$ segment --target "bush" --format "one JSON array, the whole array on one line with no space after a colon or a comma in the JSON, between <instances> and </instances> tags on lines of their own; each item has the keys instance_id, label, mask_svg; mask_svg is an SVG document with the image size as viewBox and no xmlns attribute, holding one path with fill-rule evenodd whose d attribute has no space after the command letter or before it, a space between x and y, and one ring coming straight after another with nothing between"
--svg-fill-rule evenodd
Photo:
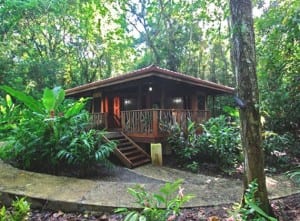
<instances>
[{"instance_id":1,"label":"bush","mask_svg":"<svg viewBox=\"0 0 300 221\"><path fill-rule=\"evenodd\" d=\"M229 117L228 118L223 115L215 118L210 118L207 122L202 125L204 131L201 137L202 149L205 153L204 157L208 160L217 164L219 168L225 171L232 168L238 164L242 161L242 153L241 148L240 133L238 125L236 122L231 122Z\"/></svg>"},{"instance_id":2,"label":"bush","mask_svg":"<svg viewBox=\"0 0 300 221\"><path fill-rule=\"evenodd\" d=\"M7 210L5 206L3 206L0 210L0 221L20 221L27 220L28 215L30 211L30 205L25 199L25 198L18 198L12 202L12 206L11 210Z\"/></svg>"},{"instance_id":3,"label":"bush","mask_svg":"<svg viewBox=\"0 0 300 221\"><path fill-rule=\"evenodd\" d=\"M12 100L10 95L7 94L4 100L0 98L0 140L1 140L5 139L10 132L15 128L16 128L16 122L17 122L19 118L20 112L19 106L14 104Z\"/></svg>"},{"instance_id":4,"label":"bush","mask_svg":"<svg viewBox=\"0 0 300 221\"><path fill-rule=\"evenodd\" d=\"M285 133L281 135L279 134L273 133L275 132L266 131L263 135L264 140L263 141L263 146L265 154L265 161L267 166L273 171L290 169L292 165L291 163L292 161L291 156L295 157L299 156L299 144L292 134L290 133Z\"/></svg>"},{"instance_id":5,"label":"bush","mask_svg":"<svg viewBox=\"0 0 300 221\"><path fill-rule=\"evenodd\" d=\"M201 163L213 163L226 173L242 160L242 157L240 145L240 138L239 129L236 123L230 121L223 115L216 118L212 118L202 125L198 125L194 122L188 121L187 130L182 129L177 123L169 128L169 133L168 142L171 146L175 156L179 164L193 172L196 172ZM201 134L200 131L204 131Z\"/></svg>"},{"instance_id":6,"label":"bush","mask_svg":"<svg viewBox=\"0 0 300 221\"><path fill-rule=\"evenodd\" d=\"M125 208L118 209L114 212L123 213L127 214L124 221L141 221L139 220L148 221L156 221L175 220L177 215L180 213L180 209L184 203L188 202L194 196L190 195L183 195L183 189L181 186L184 181L180 179L172 183L167 183L161 188L157 194L153 194L146 191L143 187L139 185L134 188L129 188L128 191L136 200L136 203L140 205L143 208L141 212L135 210L131 211Z\"/></svg>"},{"instance_id":7,"label":"bush","mask_svg":"<svg viewBox=\"0 0 300 221\"><path fill-rule=\"evenodd\" d=\"M60 168L65 166L88 167L96 163L107 163L107 157L112 152L115 145L112 143L104 141L102 133L87 129L90 121L88 112L84 109L86 100L81 100L74 102L69 100L65 100L65 94L63 89L57 87L51 90L46 88L41 100L36 100L32 97L6 86L1 87L1 88L22 102L24 106L21 117L16 127L12 131L4 146L0 150L0 157L4 159L13 161L18 167L37 171L43 171L54 172Z\"/></svg>"},{"instance_id":8,"label":"bush","mask_svg":"<svg viewBox=\"0 0 300 221\"><path fill-rule=\"evenodd\" d=\"M176 123L169 128L169 132L168 143L171 145L173 153L174 153L175 157L180 165L194 172L198 171L198 166L197 157L200 150L201 139L200 138L201 135L197 132L200 128L200 126L195 124L196 123L189 120L188 125L186 130L180 127L180 125Z\"/></svg>"}]
</instances>

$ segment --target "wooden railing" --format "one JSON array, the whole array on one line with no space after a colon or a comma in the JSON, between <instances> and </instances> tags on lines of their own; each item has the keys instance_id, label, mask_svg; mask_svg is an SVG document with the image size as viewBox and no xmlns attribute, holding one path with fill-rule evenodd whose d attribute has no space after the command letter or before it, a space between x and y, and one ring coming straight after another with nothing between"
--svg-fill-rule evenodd
<instances>
[{"instance_id":1,"label":"wooden railing","mask_svg":"<svg viewBox=\"0 0 300 221\"><path fill-rule=\"evenodd\" d=\"M145 109L147 110L137 110L125 111L121 111L121 118L122 130L126 133L133 133L148 134L152 134L153 130L154 110L150 109Z\"/></svg>"},{"instance_id":2,"label":"wooden railing","mask_svg":"<svg viewBox=\"0 0 300 221\"><path fill-rule=\"evenodd\" d=\"M187 110L169 109L146 109L142 110L121 111L121 117L122 129L125 133L138 135L141 136L143 135L146 136L156 137L165 133L165 125L169 126L173 125L177 123L184 128L187 124L188 119L201 123L209 119L210 115L209 111L202 110L198 111Z\"/></svg>"},{"instance_id":3,"label":"wooden railing","mask_svg":"<svg viewBox=\"0 0 300 221\"><path fill-rule=\"evenodd\" d=\"M108 113L93 113L92 112L91 117L92 128L100 129L107 128L108 126Z\"/></svg>"}]
</instances>

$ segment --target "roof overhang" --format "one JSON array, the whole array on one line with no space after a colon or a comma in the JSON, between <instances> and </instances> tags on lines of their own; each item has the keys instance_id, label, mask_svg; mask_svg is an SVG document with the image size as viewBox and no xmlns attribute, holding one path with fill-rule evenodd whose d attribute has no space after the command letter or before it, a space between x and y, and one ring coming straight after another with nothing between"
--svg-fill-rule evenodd
<instances>
[{"instance_id":1,"label":"roof overhang","mask_svg":"<svg viewBox=\"0 0 300 221\"><path fill-rule=\"evenodd\" d=\"M151 66L128 73L114 77L109 78L89 83L83 85L68 89L66 91L67 96L73 96L79 94L101 89L107 87L125 83L150 77L157 77L170 80L192 85L198 87L205 88L215 92L215 94L234 94L234 88L226 86L212 82L204 80L180 73L165 69L153 65Z\"/></svg>"}]
</instances>

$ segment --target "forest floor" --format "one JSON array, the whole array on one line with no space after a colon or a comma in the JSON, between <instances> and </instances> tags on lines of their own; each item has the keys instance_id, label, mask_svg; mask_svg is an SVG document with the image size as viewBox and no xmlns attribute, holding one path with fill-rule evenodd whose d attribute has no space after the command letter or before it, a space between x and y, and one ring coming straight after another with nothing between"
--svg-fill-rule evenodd
<instances>
[{"instance_id":1,"label":"forest floor","mask_svg":"<svg viewBox=\"0 0 300 221\"><path fill-rule=\"evenodd\" d=\"M120 221L124 219L124 217L118 214L108 213L88 213L84 214L80 213L65 213L61 211L47 211L35 210L31 212L29 220L38 221L91 221L95 220L102 221ZM182 209L181 214L177 219L177 221L203 221L207 220L212 221L230 220L226 218L229 218L228 212L233 205L225 205L213 206L205 207L201 207L189 209ZM298 194L292 195L284 198L273 200L271 202L272 207L276 216L279 221L300 221L300 193Z\"/></svg>"}]
</instances>

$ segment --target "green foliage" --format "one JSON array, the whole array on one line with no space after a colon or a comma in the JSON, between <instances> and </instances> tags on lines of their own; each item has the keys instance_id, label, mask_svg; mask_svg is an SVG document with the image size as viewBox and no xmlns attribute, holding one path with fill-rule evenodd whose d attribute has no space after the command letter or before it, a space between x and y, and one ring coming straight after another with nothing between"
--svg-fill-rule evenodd
<instances>
[{"instance_id":1,"label":"green foliage","mask_svg":"<svg viewBox=\"0 0 300 221\"><path fill-rule=\"evenodd\" d=\"M26 90L32 92L40 91L46 87L52 87L55 85L73 86L95 80L101 78L107 78L115 71L119 72L124 70L134 51L130 48L131 38L125 35L126 27L121 26L124 20L119 14L119 8L118 4L111 1L101 1L87 0L83 2L63 0L56 1L48 0L35 0L17 1L0 1L0 16L2 23L0 30L0 67L1 71L0 84L11 85L22 90Z\"/></svg>"},{"instance_id":2,"label":"green foliage","mask_svg":"<svg viewBox=\"0 0 300 221\"><path fill-rule=\"evenodd\" d=\"M127 1L122 8L127 19L127 27L130 31L134 30L134 46L136 47L137 55L135 60L136 68L144 67L153 64L176 71L179 71L197 77L217 82L221 82L228 85L232 85L234 81L234 76L230 70L229 45L226 21L228 14L228 5L226 1L206 1L196 0L192 2L186 1L171 1L166 0L158 1L153 0L147 1L140 0L138 1Z\"/></svg>"},{"instance_id":3,"label":"green foliage","mask_svg":"<svg viewBox=\"0 0 300 221\"><path fill-rule=\"evenodd\" d=\"M7 94L5 98L6 99L0 100L0 140L6 138L8 133L13 129L16 127L16 122L18 121L20 112L18 105L15 105L12 100L10 95Z\"/></svg>"},{"instance_id":4,"label":"green foliage","mask_svg":"<svg viewBox=\"0 0 300 221\"><path fill-rule=\"evenodd\" d=\"M236 165L242 160L240 144L240 133L239 128L236 122L230 122L228 118L223 115L216 118L212 118L208 121L202 125L204 131L201 138L202 140L202 150L206 152L208 158L213 160L214 162L218 163L219 167L225 170L232 168Z\"/></svg>"},{"instance_id":5,"label":"green foliage","mask_svg":"<svg viewBox=\"0 0 300 221\"><path fill-rule=\"evenodd\" d=\"M25 198L18 198L12 202L12 206L11 210L7 210L5 206L3 206L0 210L0 221L24 221L28 219L28 214L30 211L30 205L26 200Z\"/></svg>"},{"instance_id":6,"label":"green foliage","mask_svg":"<svg viewBox=\"0 0 300 221\"><path fill-rule=\"evenodd\" d=\"M237 221L245 221L249 220L258 221L276 221L278 220L268 215L259 207L260 203L260 202L256 200L255 195L258 189L258 185L256 181L257 180L253 180L249 185L244 194L243 202L244 201L243 206L238 204L233 207L233 211L229 212L230 215Z\"/></svg>"},{"instance_id":7,"label":"green foliage","mask_svg":"<svg viewBox=\"0 0 300 221\"><path fill-rule=\"evenodd\" d=\"M60 141L63 146L65 142L65 148L60 150L57 154L58 159L67 161L69 165L79 166L83 171L87 170L97 163L101 162L106 165L109 165L109 161L107 159L115 147L115 142L106 142L104 138L103 139L104 132L91 129L92 130L86 131L69 131Z\"/></svg>"},{"instance_id":8,"label":"green foliage","mask_svg":"<svg viewBox=\"0 0 300 221\"><path fill-rule=\"evenodd\" d=\"M200 129L200 128L196 123L189 120L188 123L187 129L185 129L181 128L179 124L170 125L170 128L168 128L169 132L168 142L171 146L177 160L179 164L186 168L189 168L196 172L197 165L198 163L196 159L200 151L201 139L200 140L201 135L196 131Z\"/></svg>"},{"instance_id":9,"label":"green foliage","mask_svg":"<svg viewBox=\"0 0 300 221\"><path fill-rule=\"evenodd\" d=\"M263 133L263 146L265 154L265 162L268 167L272 170L283 170L290 169L292 165L291 163L292 159L291 157L295 157L300 156L299 148L300 144L299 143L294 137L291 133L285 133L281 135L273 132L272 132L267 131Z\"/></svg>"},{"instance_id":10,"label":"green foliage","mask_svg":"<svg viewBox=\"0 0 300 221\"><path fill-rule=\"evenodd\" d=\"M114 143L106 142L103 137L103 132L98 132L94 130L87 130L89 123L89 113L84 109L86 100L84 99L74 102L65 99L65 95L63 89L57 87L51 90L45 88L42 100L37 100L30 96L9 87L0 87L4 90L9 93L25 105L20 119L16 126L12 131L4 146L0 151L0 157L7 160L11 160L17 167L34 170L54 172L60 167L66 165L79 167L83 170L89 168L97 163L107 164L107 158L115 146Z\"/></svg>"},{"instance_id":11,"label":"green foliage","mask_svg":"<svg viewBox=\"0 0 300 221\"><path fill-rule=\"evenodd\" d=\"M149 221L155 221L174 220L179 213L182 205L190 200L194 196L190 195L184 195L183 192L184 189L181 187L183 180L179 179L172 183L166 183L164 186L160 188L159 193L154 194L146 191L143 186L138 185L134 188L129 188L128 191L136 200L136 203L140 205L143 208L142 211L131 211L125 208L117 209L116 212L122 213L126 213L125 221L142 221L140 220Z\"/></svg>"},{"instance_id":12,"label":"green foliage","mask_svg":"<svg viewBox=\"0 0 300 221\"><path fill-rule=\"evenodd\" d=\"M194 122L188 121L187 129L181 128L178 124L172 125L169 129L169 134L168 141L171 146L177 160L179 164L192 171L197 172L199 166L205 162L217 164L219 168L225 172L227 172L239 163L242 159L240 145L240 141L239 128L235 122L231 122L225 116L221 115L220 117L212 118L202 125L198 125Z\"/></svg>"},{"instance_id":13,"label":"green foliage","mask_svg":"<svg viewBox=\"0 0 300 221\"><path fill-rule=\"evenodd\" d=\"M257 33L256 33L258 61L258 72L261 101L261 112L266 120L265 129L281 134L288 131L294 133L299 130L300 114L299 72L300 68L300 44L299 38L300 34L299 23L300 15L299 11L300 5L299 1L295 0L289 0L285 1L280 1L275 4L271 4L262 17L257 19L255 23Z\"/></svg>"}]
</instances>

